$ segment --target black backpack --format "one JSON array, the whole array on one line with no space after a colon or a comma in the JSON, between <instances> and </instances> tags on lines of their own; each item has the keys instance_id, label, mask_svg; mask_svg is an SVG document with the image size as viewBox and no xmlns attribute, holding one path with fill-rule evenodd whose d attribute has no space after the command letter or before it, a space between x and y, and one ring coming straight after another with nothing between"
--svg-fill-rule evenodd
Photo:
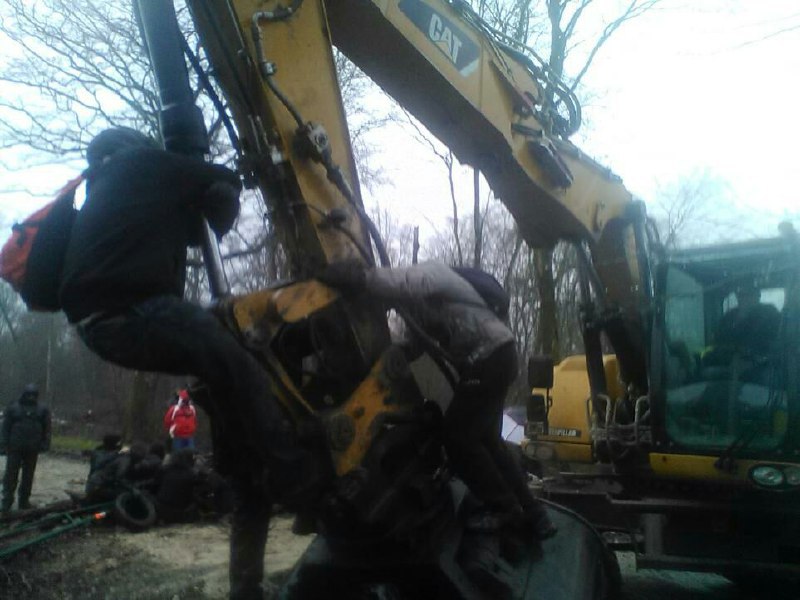
<instances>
[{"instance_id":1,"label":"black backpack","mask_svg":"<svg viewBox=\"0 0 800 600\"><path fill-rule=\"evenodd\" d=\"M508 316L510 304L510 297L503 287L494 276L480 269L472 267L452 267L452 270L472 285L487 305L500 319L505 321Z\"/></svg>"}]
</instances>

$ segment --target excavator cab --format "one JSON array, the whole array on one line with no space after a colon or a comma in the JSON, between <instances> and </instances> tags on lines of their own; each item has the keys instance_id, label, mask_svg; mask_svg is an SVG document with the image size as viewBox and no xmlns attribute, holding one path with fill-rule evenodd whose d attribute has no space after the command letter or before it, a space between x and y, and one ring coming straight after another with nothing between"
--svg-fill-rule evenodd
<instances>
[{"instance_id":1,"label":"excavator cab","mask_svg":"<svg viewBox=\"0 0 800 600\"><path fill-rule=\"evenodd\" d=\"M760 457L794 449L789 430L790 419L796 419L798 408L797 380L791 373L796 370L798 306L795 298L798 273L797 250L783 239L776 239L676 252L662 268L660 275L664 291L660 316L655 325L653 357L654 393L664 399L661 427L654 427L655 439L687 451L702 453L719 453L734 445L738 456Z\"/></svg>"}]
</instances>

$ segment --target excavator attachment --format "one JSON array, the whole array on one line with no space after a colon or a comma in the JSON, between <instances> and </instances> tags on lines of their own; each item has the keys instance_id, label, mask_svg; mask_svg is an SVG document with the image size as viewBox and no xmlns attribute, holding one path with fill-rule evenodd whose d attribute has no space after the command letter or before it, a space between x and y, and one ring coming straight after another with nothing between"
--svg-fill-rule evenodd
<instances>
[{"instance_id":1,"label":"excavator attachment","mask_svg":"<svg viewBox=\"0 0 800 600\"><path fill-rule=\"evenodd\" d=\"M296 566L280 594L281 600L304 600L310 598L361 598L483 600L603 600L613 598L620 585L619 569L613 553L608 550L599 534L584 520L567 509L548 503L548 515L558 527L558 533L552 538L541 542L535 539L501 539L494 535L470 533L464 530L461 505L470 503L461 484L452 484L454 502L447 514L440 514L428 537L418 543L390 543L386 540L356 541L319 535L311 544Z\"/></svg>"},{"instance_id":2,"label":"excavator attachment","mask_svg":"<svg viewBox=\"0 0 800 600\"><path fill-rule=\"evenodd\" d=\"M335 69L333 42L432 128L463 160L480 168L523 227L528 242L554 242L553 232L617 246L630 237L623 233L606 242L603 227L621 219L630 194L602 170L586 161L550 127L539 68L488 36L481 25L460 12L465 3L412 0L292 0L291 5L271 0L187 1L213 77L227 103L223 104L198 59L182 39L171 0L138 0L136 4L159 88L162 128L168 149L201 153L205 127L192 100L182 52L186 52L208 92L234 121L230 136L247 183L261 192L294 280L241 296L229 296L224 277L214 278L215 313L270 374L273 393L294 423L300 439L331 463L336 476L330 486L302 503L321 533L299 563L282 594L288 599L389 597L408 598L603 600L613 588L615 570L601 538L583 519L556 506L549 507L560 533L541 544L514 531L515 539L466 531L464 524L477 505L460 482L450 480L441 449L441 410L423 396L412 375L404 347L392 344L385 309L369 299L342 297L311 278L332 262L355 259L374 266L373 244L383 267L391 264L376 227L365 215ZM210 273L225 274L212 252L206 252ZM598 199L589 210L583 206L588 192ZM376 40L391 46L391 52L376 51ZM204 245L217 248L211 236Z\"/></svg>"}]
</instances>

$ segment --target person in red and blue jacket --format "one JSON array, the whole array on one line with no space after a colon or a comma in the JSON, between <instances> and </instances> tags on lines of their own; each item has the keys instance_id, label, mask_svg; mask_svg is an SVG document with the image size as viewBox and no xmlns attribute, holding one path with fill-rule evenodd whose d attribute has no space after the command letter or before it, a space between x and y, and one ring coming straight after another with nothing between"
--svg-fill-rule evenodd
<instances>
[{"instance_id":1,"label":"person in red and blue jacket","mask_svg":"<svg viewBox=\"0 0 800 600\"><path fill-rule=\"evenodd\" d=\"M175 451L185 448L194 449L194 435L196 430L197 420L197 416L196 409L191 400L187 390L181 389L178 393L178 402L170 406L164 416L164 428L172 440L172 450Z\"/></svg>"}]
</instances>

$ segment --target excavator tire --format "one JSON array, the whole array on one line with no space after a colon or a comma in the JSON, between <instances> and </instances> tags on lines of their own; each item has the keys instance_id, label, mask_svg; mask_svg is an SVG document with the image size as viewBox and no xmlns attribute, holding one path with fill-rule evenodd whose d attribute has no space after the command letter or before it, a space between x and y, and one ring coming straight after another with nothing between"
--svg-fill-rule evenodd
<instances>
[{"instance_id":1,"label":"excavator tire","mask_svg":"<svg viewBox=\"0 0 800 600\"><path fill-rule=\"evenodd\" d=\"M154 502L149 496L138 490L128 490L118 495L114 504L114 514L117 521L132 531L143 531L153 526L156 522L156 510Z\"/></svg>"},{"instance_id":2,"label":"excavator tire","mask_svg":"<svg viewBox=\"0 0 800 600\"><path fill-rule=\"evenodd\" d=\"M605 587L604 598L607 600L615 600L620 597L622 590L622 574L616 554L610 549L606 548L604 557L605 577Z\"/></svg>"}]
</instances>

